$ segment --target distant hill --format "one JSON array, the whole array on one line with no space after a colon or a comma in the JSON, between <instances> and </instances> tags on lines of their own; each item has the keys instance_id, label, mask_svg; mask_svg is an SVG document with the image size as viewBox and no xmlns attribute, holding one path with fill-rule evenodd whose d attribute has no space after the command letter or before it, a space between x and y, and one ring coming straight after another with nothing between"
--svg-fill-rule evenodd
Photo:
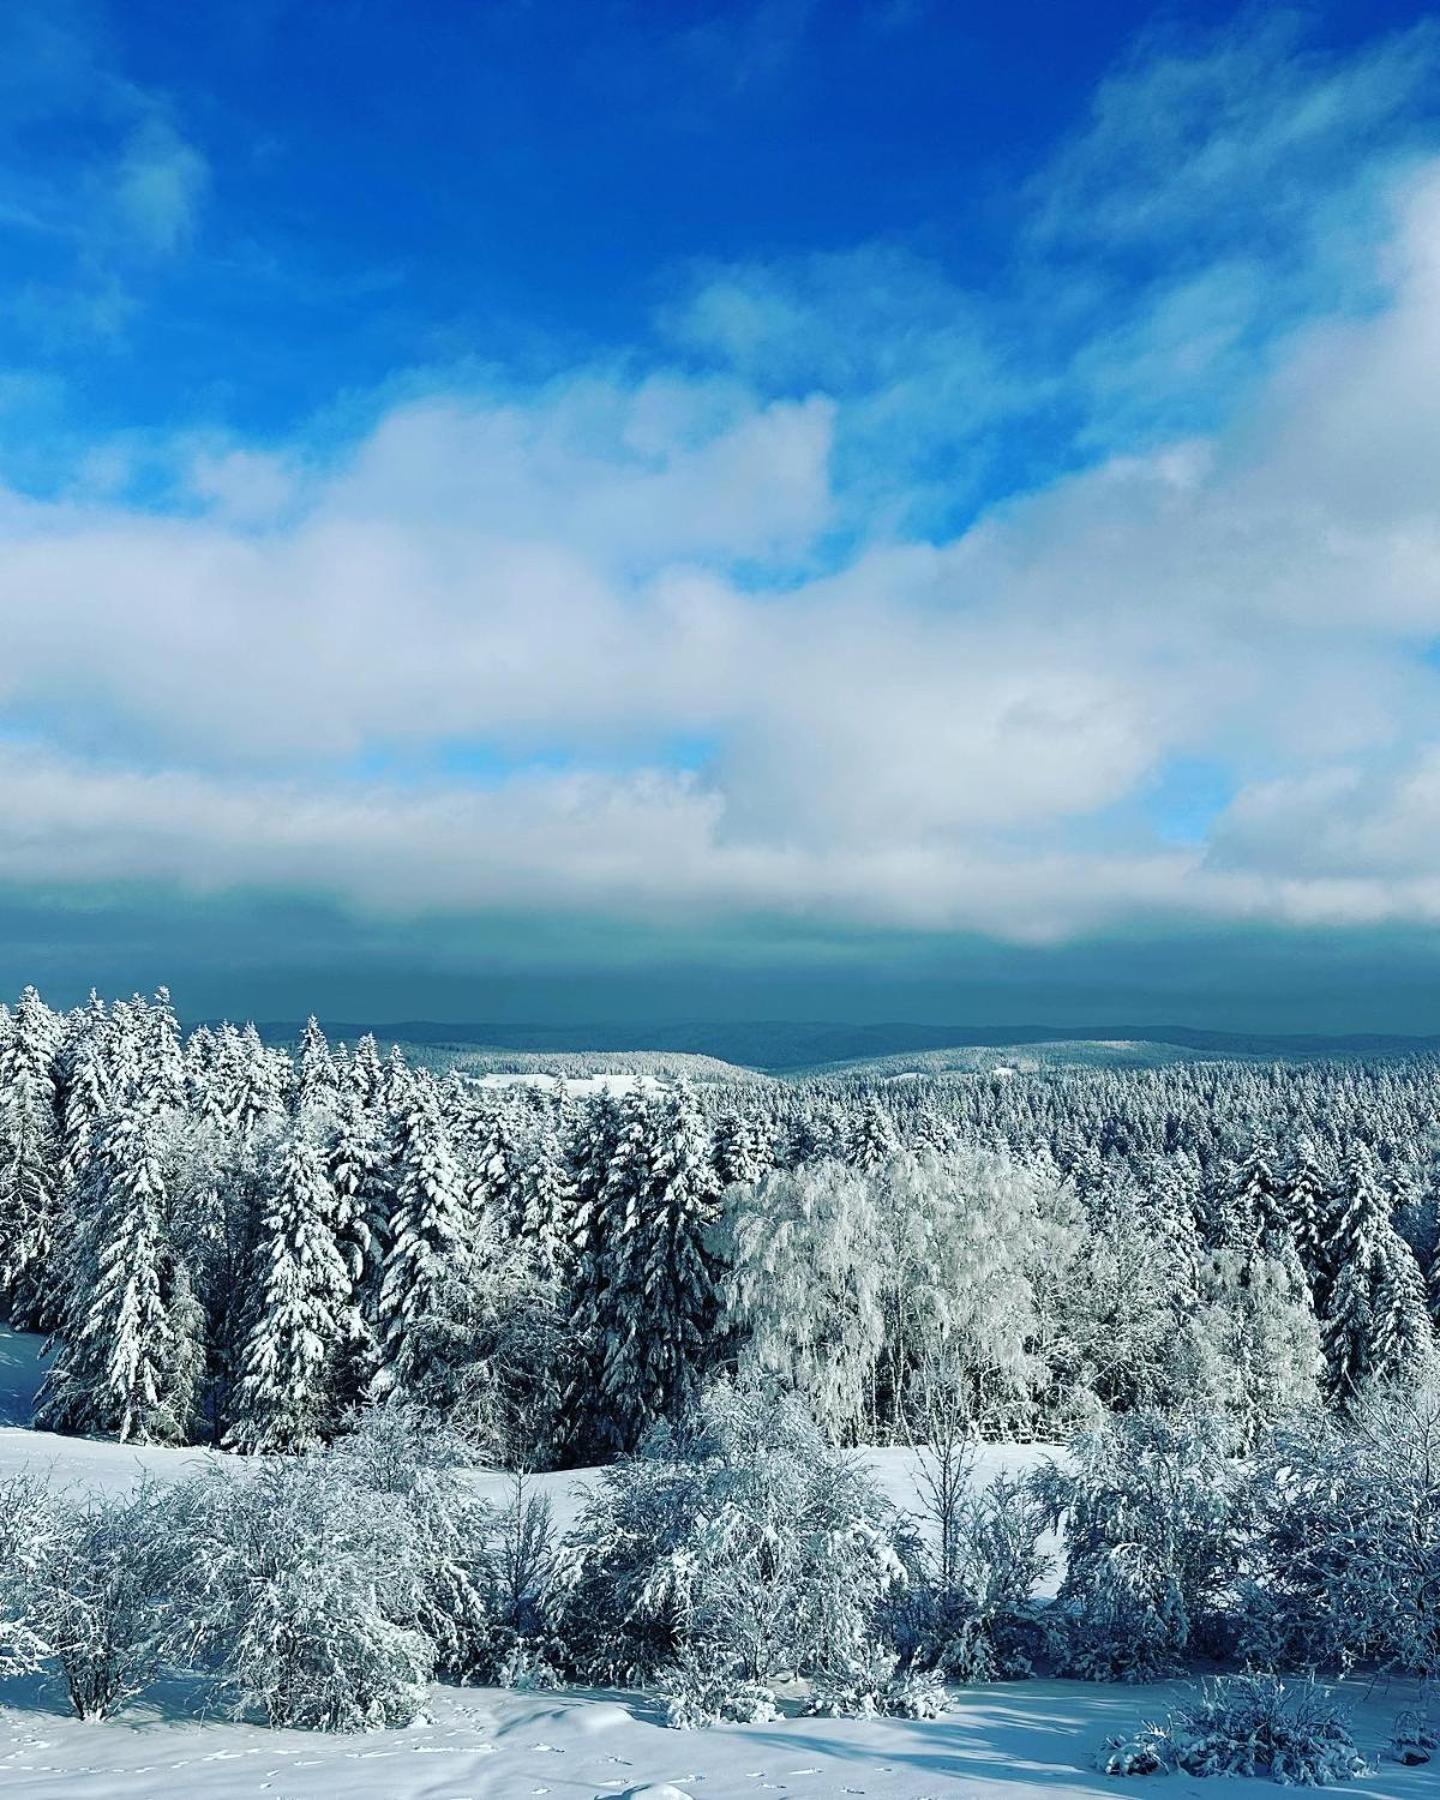
<instances>
[{"instance_id":1,"label":"distant hill","mask_svg":"<svg viewBox=\"0 0 1440 1800\"><path fill-rule=\"evenodd\" d=\"M578 1074L625 1066L621 1058L644 1056L649 1073L664 1073L666 1063L702 1059L707 1067L684 1066L692 1079L728 1079L745 1070L793 1075L845 1067L848 1073L895 1058L948 1058L955 1069L978 1066L968 1053L1028 1048L1042 1064L1113 1062L1141 1065L1188 1059L1304 1060L1333 1058L1366 1059L1440 1054L1440 1036L1412 1037L1379 1034L1303 1035L1209 1031L1177 1026L954 1026L905 1023L758 1022L598 1023L583 1025L444 1024L426 1021L372 1023L322 1021L332 1041L374 1032L384 1046L396 1041L434 1066L464 1066L477 1072L527 1072L519 1065L524 1057L559 1057L575 1064L568 1072ZM298 1021L261 1024L266 1041L293 1044L300 1034Z\"/></svg>"}]
</instances>

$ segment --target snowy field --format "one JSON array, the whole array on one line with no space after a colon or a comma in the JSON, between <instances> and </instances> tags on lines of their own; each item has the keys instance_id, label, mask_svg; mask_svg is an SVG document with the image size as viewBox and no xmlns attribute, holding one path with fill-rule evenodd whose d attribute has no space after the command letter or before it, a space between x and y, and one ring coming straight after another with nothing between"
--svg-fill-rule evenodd
<instances>
[{"instance_id":1,"label":"snowy field","mask_svg":"<svg viewBox=\"0 0 1440 1800\"><path fill-rule=\"evenodd\" d=\"M785 1718L775 1723L679 1734L662 1726L658 1709L639 1696L574 1691L540 1695L436 1686L427 1722L402 1730L347 1737L273 1730L188 1718L190 1697L181 1686L159 1687L111 1721L86 1725L72 1719L56 1684L34 1677L0 1683L0 1796L87 1800L236 1800L254 1795L286 1800L475 1800L549 1795L564 1800L642 1793L719 1800L758 1795L916 1800L951 1795L993 1800L1114 1792L1120 1784L1094 1770L1094 1758L1106 1736L1164 1712L1184 1686L1127 1687L1048 1681L957 1689L954 1716L938 1722ZM0 1428L0 1477L26 1469L78 1487L115 1491L147 1473L177 1479L208 1459L204 1451L133 1448L37 1433L16 1423ZM1423 1796L1437 1791L1433 1770L1408 1770L1377 1761L1398 1709L1415 1701L1413 1684L1396 1684L1356 1696L1356 1739L1379 1771L1345 1790L1359 1797ZM0 1418L23 1420L39 1378L38 1340L0 1331ZM864 1454L887 1493L901 1506L916 1506L914 1460L907 1450L876 1450ZM538 1477L562 1527L572 1519L594 1470ZM995 1446L982 1454L979 1476L1034 1466L1044 1448ZM1269 1782L1227 1781L1224 1795L1277 1791ZM497 1473L475 1477L497 1501L505 1497L506 1477ZM1189 1776L1164 1777L1166 1788L1193 1786Z\"/></svg>"},{"instance_id":2,"label":"snowy field","mask_svg":"<svg viewBox=\"0 0 1440 1800\"><path fill-rule=\"evenodd\" d=\"M326 1736L175 1718L162 1694L103 1724L81 1724L64 1716L57 1695L28 1680L0 1687L0 1794L71 1800L252 1800L507 1800L546 1795L565 1800L641 1793L721 1800L774 1794L816 1800L852 1794L887 1800L950 1796L1008 1800L1131 1791L1133 1785L1104 1777L1091 1764L1105 1736L1165 1710L1182 1686L1123 1687L1049 1681L965 1689L953 1717L937 1722L788 1719L769 1725L719 1727L700 1733L671 1732L635 1695L520 1695L481 1689L435 1688L430 1723L362 1736ZM1419 1800L1438 1791L1434 1770L1376 1763L1377 1773L1340 1790L1362 1800ZM1399 1707L1413 1700L1413 1687L1401 1684L1362 1697L1356 1707L1356 1738L1364 1754L1377 1756ZM1270 1782L1235 1780L1216 1785L1216 1800L1280 1791ZM1213 1785L1174 1775L1155 1779L1163 1794Z\"/></svg>"}]
</instances>

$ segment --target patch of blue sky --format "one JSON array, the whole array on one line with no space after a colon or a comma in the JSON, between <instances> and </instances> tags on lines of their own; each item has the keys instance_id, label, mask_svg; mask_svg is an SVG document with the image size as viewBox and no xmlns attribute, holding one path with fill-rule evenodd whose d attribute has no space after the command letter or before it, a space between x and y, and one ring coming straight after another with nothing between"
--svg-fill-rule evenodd
<instances>
[{"instance_id":1,"label":"patch of blue sky","mask_svg":"<svg viewBox=\"0 0 1440 1800\"><path fill-rule=\"evenodd\" d=\"M1216 820L1232 801L1239 786L1232 772L1217 760L1198 756L1172 756L1159 766L1139 799L1141 811L1159 839L1166 844L1189 846L1205 842Z\"/></svg>"},{"instance_id":2,"label":"patch of blue sky","mask_svg":"<svg viewBox=\"0 0 1440 1800\"><path fill-rule=\"evenodd\" d=\"M720 749L718 739L704 733L642 734L630 740L512 744L479 737L446 740L430 746L373 745L347 762L342 773L352 781L419 785L446 784L483 789L496 788L525 777L585 772L618 775L654 770L677 774L701 774Z\"/></svg>"}]
</instances>

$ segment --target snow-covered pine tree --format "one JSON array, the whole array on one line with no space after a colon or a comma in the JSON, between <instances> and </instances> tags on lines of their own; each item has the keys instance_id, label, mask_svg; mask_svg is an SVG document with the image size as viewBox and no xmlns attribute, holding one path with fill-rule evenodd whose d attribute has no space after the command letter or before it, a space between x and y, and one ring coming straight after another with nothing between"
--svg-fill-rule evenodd
<instances>
[{"instance_id":1,"label":"snow-covered pine tree","mask_svg":"<svg viewBox=\"0 0 1440 1800\"><path fill-rule=\"evenodd\" d=\"M372 1033L364 1033L357 1041L351 1063L347 1072L349 1084L365 1108L375 1108L381 1104L384 1086L384 1074L376 1039Z\"/></svg>"},{"instance_id":2,"label":"snow-covered pine tree","mask_svg":"<svg viewBox=\"0 0 1440 1800\"><path fill-rule=\"evenodd\" d=\"M754 1183L771 1164L761 1134L745 1111L737 1106L731 1106L721 1116L714 1131L713 1160L721 1189L737 1183Z\"/></svg>"},{"instance_id":3,"label":"snow-covered pine tree","mask_svg":"<svg viewBox=\"0 0 1440 1800\"><path fill-rule=\"evenodd\" d=\"M469 1182L469 1202L473 1218L484 1221L503 1238L512 1239L522 1234L525 1217L526 1144L513 1103L504 1096L478 1119Z\"/></svg>"},{"instance_id":4,"label":"snow-covered pine tree","mask_svg":"<svg viewBox=\"0 0 1440 1800\"><path fill-rule=\"evenodd\" d=\"M718 1309L713 1261L704 1241L714 1221L718 1189L706 1132L691 1090L681 1082L643 1103L638 1178L613 1197L616 1207L601 1284L591 1287L581 1324L587 1338L601 1346L599 1373L603 1416L616 1447L633 1450L650 1426L661 1419L677 1419L695 1402L707 1371Z\"/></svg>"},{"instance_id":5,"label":"snow-covered pine tree","mask_svg":"<svg viewBox=\"0 0 1440 1800\"><path fill-rule=\"evenodd\" d=\"M872 1172L882 1167L900 1146L893 1119L873 1094L865 1102L853 1122L846 1146L845 1159L860 1170Z\"/></svg>"},{"instance_id":6,"label":"snow-covered pine tree","mask_svg":"<svg viewBox=\"0 0 1440 1800\"><path fill-rule=\"evenodd\" d=\"M37 1423L52 1430L110 1433L124 1442L182 1443L188 1435L196 1397L194 1387L201 1356L195 1343L178 1335L198 1329L193 1309L186 1306L167 1232L169 1187L161 1143L164 1121L144 1100L133 1101L116 1113L102 1133L94 1163L90 1212L83 1225L63 1318L61 1348L37 1403Z\"/></svg>"},{"instance_id":7,"label":"snow-covered pine tree","mask_svg":"<svg viewBox=\"0 0 1440 1800\"><path fill-rule=\"evenodd\" d=\"M1281 1203L1287 1216L1317 1314L1324 1316L1329 1309L1330 1293L1337 1269L1333 1253L1333 1240L1337 1222L1334 1178L1309 1135L1301 1134L1296 1140L1281 1177Z\"/></svg>"},{"instance_id":8,"label":"snow-covered pine tree","mask_svg":"<svg viewBox=\"0 0 1440 1800\"><path fill-rule=\"evenodd\" d=\"M32 1329L50 1329L56 1317L54 1254L62 1220L57 1060L62 1024L33 987L25 988L0 1048L0 1290L8 1301L13 1322Z\"/></svg>"},{"instance_id":9,"label":"snow-covered pine tree","mask_svg":"<svg viewBox=\"0 0 1440 1800\"><path fill-rule=\"evenodd\" d=\"M313 1013L307 1020L301 1037L297 1096L300 1110L311 1113L335 1107L339 1093L339 1076L325 1035Z\"/></svg>"},{"instance_id":10,"label":"snow-covered pine tree","mask_svg":"<svg viewBox=\"0 0 1440 1800\"><path fill-rule=\"evenodd\" d=\"M337 1423L337 1364L343 1343L353 1333L354 1289L332 1232L336 1201L317 1151L298 1135L290 1144L275 1191L264 1216L256 1252L250 1328L244 1344L226 1440L229 1446L247 1452L302 1451L327 1439Z\"/></svg>"},{"instance_id":11,"label":"snow-covered pine tree","mask_svg":"<svg viewBox=\"0 0 1440 1800\"><path fill-rule=\"evenodd\" d=\"M1337 1271L1322 1329L1332 1392L1344 1402L1355 1399L1370 1381L1413 1376L1433 1341L1420 1273L1411 1251L1393 1227L1389 1197L1379 1177L1371 1150L1359 1140L1353 1143L1344 1165L1332 1250Z\"/></svg>"},{"instance_id":12,"label":"snow-covered pine tree","mask_svg":"<svg viewBox=\"0 0 1440 1800\"><path fill-rule=\"evenodd\" d=\"M416 1087L413 1107L401 1120L395 1208L391 1220L391 1239L383 1269L379 1302L380 1362L373 1388L377 1398L414 1391L425 1373L441 1376L444 1354L447 1285L465 1278L471 1235L463 1182L433 1096Z\"/></svg>"}]
</instances>

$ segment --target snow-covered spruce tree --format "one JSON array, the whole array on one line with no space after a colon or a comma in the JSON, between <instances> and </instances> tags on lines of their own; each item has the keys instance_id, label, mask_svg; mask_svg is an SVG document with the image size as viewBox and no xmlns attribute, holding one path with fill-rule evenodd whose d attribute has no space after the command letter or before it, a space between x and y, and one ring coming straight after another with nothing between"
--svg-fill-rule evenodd
<instances>
[{"instance_id":1,"label":"snow-covered spruce tree","mask_svg":"<svg viewBox=\"0 0 1440 1800\"><path fill-rule=\"evenodd\" d=\"M194 1338L199 1322L180 1283L168 1231L169 1183L162 1140L166 1123L143 1101L135 1101L117 1112L101 1136L94 1162L89 1216L74 1248L76 1264L65 1304L59 1353L37 1400L36 1422L45 1428L78 1433L96 1432L139 1443L173 1443L187 1440L197 1398L195 1387L201 1356Z\"/></svg>"},{"instance_id":2,"label":"snow-covered spruce tree","mask_svg":"<svg viewBox=\"0 0 1440 1800\"><path fill-rule=\"evenodd\" d=\"M104 1005L92 991L88 1004L75 1019L74 1028L62 1053L60 1120L60 1172L62 1189L73 1198L83 1182L97 1129L110 1112L115 1096L108 1049L110 1022Z\"/></svg>"},{"instance_id":3,"label":"snow-covered spruce tree","mask_svg":"<svg viewBox=\"0 0 1440 1800\"><path fill-rule=\"evenodd\" d=\"M1187 1653L1222 1642L1228 1625L1226 1607L1238 1574L1236 1522L1240 1491L1237 1469L1227 1460L1221 1434L1206 1422L1170 1422L1157 1413L1136 1413L1112 1420L1074 1440L1066 1465L1050 1461L1031 1477L1032 1490L1064 1536L1066 1571L1057 1600L1057 1618L1066 1631L1062 1670L1087 1679L1149 1680L1176 1670Z\"/></svg>"},{"instance_id":4,"label":"snow-covered spruce tree","mask_svg":"<svg viewBox=\"0 0 1440 1800\"><path fill-rule=\"evenodd\" d=\"M1245 1258L1264 1257L1302 1276L1303 1269L1281 1179L1277 1174L1274 1148L1266 1138L1258 1138L1232 1173L1221 1200L1214 1237L1214 1248Z\"/></svg>"},{"instance_id":5,"label":"snow-covered spruce tree","mask_svg":"<svg viewBox=\"0 0 1440 1800\"><path fill-rule=\"evenodd\" d=\"M432 1085L425 1075L412 1069L398 1044L392 1044L383 1065L381 1103L392 1116L404 1116L414 1109L427 1094L433 1102Z\"/></svg>"},{"instance_id":6,"label":"snow-covered spruce tree","mask_svg":"<svg viewBox=\"0 0 1440 1800\"><path fill-rule=\"evenodd\" d=\"M379 1366L372 1389L378 1399L398 1392L418 1393L443 1382L451 1357L447 1319L450 1284L465 1281L471 1250L471 1233L462 1178L433 1097L416 1085L414 1105L401 1121L396 1168L396 1201L390 1224L391 1237L382 1272L379 1305Z\"/></svg>"},{"instance_id":7,"label":"snow-covered spruce tree","mask_svg":"<svg viewBox=\"0 0 1440 1800\"><path fill-rule=\"evenodd\" d=\"M583 1360L574 1395L577 1413L589 1408L589 1434L601 1449L632 1449L656 1419L676 1417L690 1405L704 1376L716 1315L715 1275L705 1240L715 1216L716 1183L706 1132L689 1088L679 1085L656 1094L637 1086L620 1103L616 1148L583 1223L585 1242L576 1270L574 1317Z\"/></svg>"},{"instance_id":8,"label":"snow-covered spruce tree","mask_svg":"<svg viewBox=\"0 0 1440 1800\"><path fill-rule=\"evenodd\" d=\"M290 1144L275 1191L263 1219L254 1259L250 1328L244 1344L226 1440L229 1447L250 1452L304 1450L328 1438L338 1422L337 1368L343 1351L352 1345L358 1326L353 1284L334 1237L335 1195L326 1178L318 1151L298 1136Z\"/></svg>"},{"instance_id":9,"label":"snow-covered spruce tree","mask_svg":"<svg viewBox=\"0 0 1440 1800\"><path fill-rule=\"evenodd\" d=\"M269 1122L282 1120L285 1110L284 1088L289 1066L288 1059L265 1048L254 1025L247 1025L242 1032L226 1025L222 1030L216 1073L221 1084L223 1113L244 1146L254 1142Z\"/></svg>"},{"instance_id":10,"label":"snow-covered spruce tree","mask_svg":"<svg viewBox=\"0 0 1440 1800\"><path fill-rule=\"evenodd\" d=\"M1393 1226L1389 1200L1368 1147L1358 1141L1347 1155L1331 1248L1336 1273L1322 1330L1332 1392L1343 1401L1352 1401L1369 1382L1410 1378L1434 1345L1421 1275L1412 1252Z\"/></svg>"},{"instance_id":11,"label":"snow-covered spruce tree","mask_svg":"<svg viewBox=\"0 0 1440 1800\"><path fill-rule=\"evenodd\" d=\"M301 1111L313 1114L334 1109L338 1102L340 1089L339 1075L325 1035L313 1013L307 1020L301 1037L298 1075L297 1100Z\"/></svg>"},{"instance_id":12,"label":"snow-covered spruce tree","mask_svg":"<svg viewBox=\"0 0 1440 1800\"><path fill-rule=\"evenodd\" d=\"M62 1228L61 1169L56 1061L61 1037L61 1023L31 986L21 996L8 1033L0 1044L0 1294L8 1301L13 1322L32 1329L49 1329L56 1321L53 1262L57 1238Z\"/></svg>"},{"instance_id":13,"label":"snow-covered spruce tree","mask_svg":"<svg viewBox=\"0 0 1440 1800\"><path fill-rule=\"evenodd\" d=\"M487 1220L499 1235L512 1238L523 1233L526 1208L526 1145L513 1104L504 1098L477 1121L469 1175L469 1203L473 1218Z\"/></svg>"},{"instance_id":14,"label":"snow-covered spruce tree","mask_svg":"<svg viewBox=\"0 0 1440 1800\"><path fill-rule=\"evenodd\" d=\"M346 1073L348 1084L364 1108L371 1109L377 1108L383 1100L384 1073L376 1039L372 1033L365 1033L357 1041L350 1065Z\"/></svg>"},{"instance_id":15,"label":"snow-covered spruce tree","mask_svg":"<svg viewBox=\"0 0 1440 1800\"><path fill-rule=\"evenodd\" d=\"M892 1117L872 1093L852 1120L845 1147L845 1160L861 1170L876 1171L900 1148Z\"/></svg>"},{"instance_id":16,"label":"snow-covered spruce tree","mask_svg":"<svg viewBox=\"0 0 1440 1800\"><path fill-rule=\"evenodd\" d=\"M1437 1248L1432 1257L1427 1278L1427 1293L1429 1308L1437 1330L1440 1331L1440 1248Z\"/></svg>"},{"instance_id":17,"label":"snow-covered spruce tree","mask_svg":"<svg viewBox=\"0 0 1440 1800\"><path fill-rule=\"evenodd\" d=\"M391 1218L395 1201L395 1172L381 1140L374 1115L364 1110L347 1091L339 1095L325 1151L325 1169L333 1200L332 1231L349 1279L353 1305L347 1314L337 1369L337 1395L344 1409L359 1403L368 1391L378 1366L381 1286L385 1258L391 1243Z\"/></svg>"},{"instance_id":18,"label":"snow-covered spruce tree","mask_svg":"<svg viewBox=\"0 0 1440 1800\"><path fill-rule=\"evenodd\" d=\"M717 1122L713 1136L713 1159L719 1186L723 1188L737 1184L749 1184L757 1181L772 1163L763 1138L755 1123L743 1108L737 1106L726 1109Z\"/></svg>"},{"instance_id":19,"label":"snow-covered spruce tree","mask_svg":"<svg viewBox=\"0 0 1440 1800\"><path fill-rule=\"evenodd\" d=\"M1303 1135L1296 1140L1281 1179L1281 1200L1288 1218L1298 1254L1307 1279L1317 1316L1327 1315L1336 1268L1333 1256L1336 1198L1335 1179L1310 1137Z\"/></svg>"},{"instance_id":20,"label":"snow-covered spruce tree","mask_svg":"<svg viewBox=\"0 0 1440 1800\"><path fill-rule=\"evenodd\" d=\"M523 1220L520 1235L533 1254L538 1272L545 1278L564 1278L568 1275L574 1246L576 1189L572 1169L562 1144L562 1130L568 1122L562 1099L556 1106L549 1106L530 1140L523 1178Z\"/></svg>"},{"instance_id":21,"label":"snow-covered spruce tree","mask_svg":"<svg viewBox=\"0 0 1440 1800\"><path fill-rule=\"evenodd\" d=\"M153 1106L166 1111L183 1109L187 1096L185 1065L179 1025L169 989L163 986L156 991L153 1003L139 1002L140 1054L145 1095Z\"/></svg>"},{"instance_id":22,"label":"snow-covered spruce tree","mask_svg":"<svg viewBox=\"0 0 1440 1800\"><path fill-rule=\"evenodd\" d=\"M551 1607L557 1639L581 1679L627 1683L649 1679L678 1660L728 1678L759 1682L786 1673L845 1675L867 1667L878 1645L881 1611L897 1585L907 1582L915 1548L860 1465L828 1447L799 1403L754 1384L714 1387L690 1420L655 1428L636 1456L607 1469L560 1549Z\"/></svg>"}]
</instances>

